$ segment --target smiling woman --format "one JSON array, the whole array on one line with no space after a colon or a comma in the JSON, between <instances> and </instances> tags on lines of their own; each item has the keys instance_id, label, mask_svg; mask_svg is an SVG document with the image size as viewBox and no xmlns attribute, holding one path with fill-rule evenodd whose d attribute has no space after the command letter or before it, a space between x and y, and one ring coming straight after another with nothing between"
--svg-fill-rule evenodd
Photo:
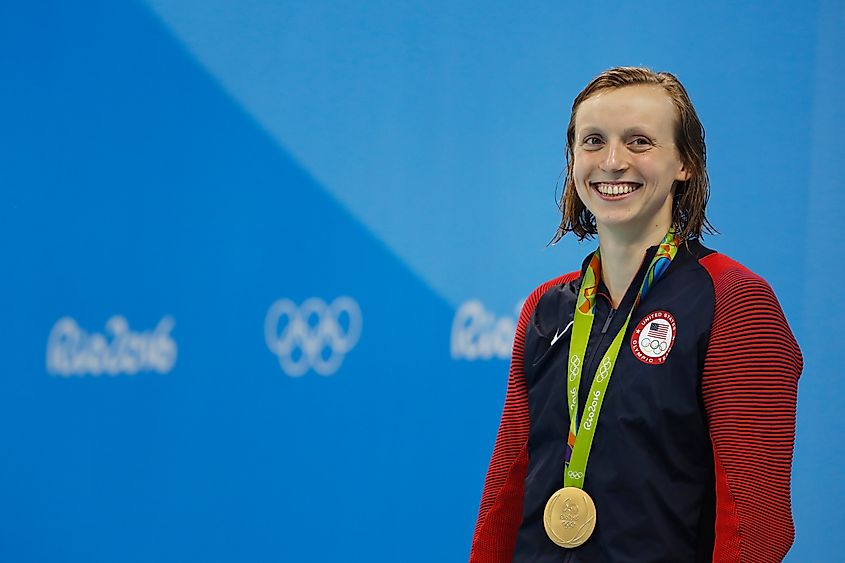
<instances>
[{"instance_id":1,"label":"smiling woman","mask_svg":"<svg viewBox=\"0 0 845 563\"><path fill-rule=\"evenodd\" d=\"M770 286L734 260L704 247L698 239L712 229L704 214L709 191L703 128L684 88L673 75L640 68L615 68L599 75L575 99L567 132L567 170L560 225L554 243L571 231L581 240L598 234L599 248L585 259L581 269L542 284L527 298L518 321L504 411L483 493L470 561L652 562L664 561L781 562L794 537L790 505L790 479L797 385L802 366L801 354Z\"/></svg>"},{"instance_id":2,"label":"smiling woman","mask_svg":"<svg viewBox=\"0 0 845 563\"><path fill-rule=\"evenodd\" d=\"M575 189L574 168L576 143L576 125L590 125L587 120L592 116L584 114L612 95L622 95L620 102L630 108L638 104L642 112L635 117L617 113L616 119L631 124L621 132L626 137L631 137L631 147L635 152L647 151L653 143L671 144L682 163L687 177L682 181L673 182L672 221L679 227L681 238L698 237L704 232L714 233L704 214L709 194L709 181L706 170L706 150L703 127L685 89L675 77L668 73L655 73L647 69L635 68L622 68L606 71L592 81L575 99L567 132L567 170L563 205L564 209L563 219L554 240L556 242L570 230L581 239L597 233L595 218L579 197ZM649 125L655 128L664 127L658 140L656 129L646 130ZM592 144L603 142L600 137L586 142ZM609 109L605 102L600 109ZM600 114L595 118L605 117Z\"/></svg>"},{"instance_id":3,"label":"smiling woman","mask_svg":"<svg viewBox=\"0 0 845 563\"><path fill-rule=\"evenodd\" d=\"M614 307L618 306L642 255L637 249L645 249L661 239L672 224L672 210L676 185L689 180L690 174L686 169L674 144L676 112L666 91L660 86L640 85L601 91L580 103L575 122L575 139L572 181L579 200L593 216L605 251L604 282L608 287ZM607 255L611 245L619 259L614 261Z\"/></svg>"},{"instance_id":4,"label":"smiling woman","mask_svg":"<svg viewBox=\"0 0 845 563\"><path fill-rule=\"evenodd\" d=\"M636 236L655 230L665 232L671 223L672 193L676 182L687 181L689 177L674 145L674 109L668 96L662 88L649 86L632 87L601 92L583 102L577 115L574 178L578 197L597 219L597 224L603 229L621 229ZM616 205L624 200L625 206Z\"/></svg>"}]
</instances>

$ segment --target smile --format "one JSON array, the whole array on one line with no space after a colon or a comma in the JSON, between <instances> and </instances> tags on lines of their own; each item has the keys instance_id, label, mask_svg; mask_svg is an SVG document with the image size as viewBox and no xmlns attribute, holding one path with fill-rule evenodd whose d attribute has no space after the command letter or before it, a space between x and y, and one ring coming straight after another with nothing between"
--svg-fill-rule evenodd
<instances>
[{"instance_id":1,"label":"smile","mask_svg":"<svg viewBox=\"0 0 845 563\"><path fill-rule=\"evenodd\" d=\"M603 196L606 197L618 197L627 195L639 189L642 185L638 183L618 182L594 182L590 185Z\"/></svg>"}]
</instances>

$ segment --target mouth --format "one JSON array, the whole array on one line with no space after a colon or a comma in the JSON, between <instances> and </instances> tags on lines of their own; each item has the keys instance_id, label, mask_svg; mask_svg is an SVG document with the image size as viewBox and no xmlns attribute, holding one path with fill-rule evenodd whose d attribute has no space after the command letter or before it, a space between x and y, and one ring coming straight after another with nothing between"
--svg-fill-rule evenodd
<instances>
[{"instance_id":1,"label":"mouth","mask_svg":"<svg viewBox=\"0 0 845 563\"><path fill-rule=\"evenodd\" d=\"M591 182L590 185L604 199L615 200L624 198L641 188L642 184L634 182Z\"/></svg>"}]
</instances>

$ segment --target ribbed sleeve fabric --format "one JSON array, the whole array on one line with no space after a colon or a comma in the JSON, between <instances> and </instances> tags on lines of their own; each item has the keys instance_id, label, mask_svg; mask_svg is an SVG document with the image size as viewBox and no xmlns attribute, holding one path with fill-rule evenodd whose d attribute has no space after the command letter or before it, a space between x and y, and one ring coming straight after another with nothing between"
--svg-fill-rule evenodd
<instances>
[{"instance_id":1,"label":"ribbed sleeve fabric","mask_svg":"<svg viewBox=\"0 0 845 563\"><path fill-rule=\"evenodd\" d=\"M715 253L699 260L712 278L715 291L715 312L702 377L702 396L709 424L716 471L716 510L714 563L759 563L780 562L792 545L794 534L790 494L790 476L794 440L797 385L802 368L801 353L772 290L765 281L731 259Z\"/></svg>"},{"instance_id":2,"label":"ribbed sleeve fabric","mask_svg":"<svg viewBox=\"0 0 845 563\"><path fill-rule=\"evenodd\" d=\"M470 555L470 563L487 563L510 562L513 556L518 529L521 523L524 479L528 463L527 441L530 427L527 389L524 370L524 348L527 328L533 313L542 295L552 287L576 279L581 272L573 272L542 284L530 294L523 306L518 321L513 345L505 404L495 444L484 487Z\"/></svg>"}]
</instances>

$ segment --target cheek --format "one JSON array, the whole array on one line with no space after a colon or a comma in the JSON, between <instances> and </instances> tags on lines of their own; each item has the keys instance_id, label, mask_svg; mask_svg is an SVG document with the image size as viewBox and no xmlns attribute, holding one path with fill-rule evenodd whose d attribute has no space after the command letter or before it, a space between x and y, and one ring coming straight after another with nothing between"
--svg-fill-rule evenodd
<instances>
[{"instance_id":1,"label":"cheek","mask_svg":"<svg viewBox=\"0 0 845 563\"><path fill-rule=\"evenodd\" d=\"M682 165L679 160L663 158L646 158L641 161L640 165L643 172L655 178L659 179L663 183L673 184L682 167Z\"/></svg>"},{"instance_id":2,"label":"cheek","mask_svg":"<svg viewBox=\"0 0 845 563\"><path fill-rule=\"evenodd\" d=\"M576 155L574 158L573 167L573 177L577 185L582 183L586 180L589 169L589 166L586 158L582 156L580 157Z\"/></svg>"},{"instance_id":3,"label":"cheek","mask_svg":"<svg viewBox=\"0 0 845 563\"><path fill-rule=\"evenodd\" d=\"M583 159L576 158L573 164L573 179L577 193L582 202L585 196L584 191L588 173L587 166L585 166Z\"/></svg>"}]
</instances>

